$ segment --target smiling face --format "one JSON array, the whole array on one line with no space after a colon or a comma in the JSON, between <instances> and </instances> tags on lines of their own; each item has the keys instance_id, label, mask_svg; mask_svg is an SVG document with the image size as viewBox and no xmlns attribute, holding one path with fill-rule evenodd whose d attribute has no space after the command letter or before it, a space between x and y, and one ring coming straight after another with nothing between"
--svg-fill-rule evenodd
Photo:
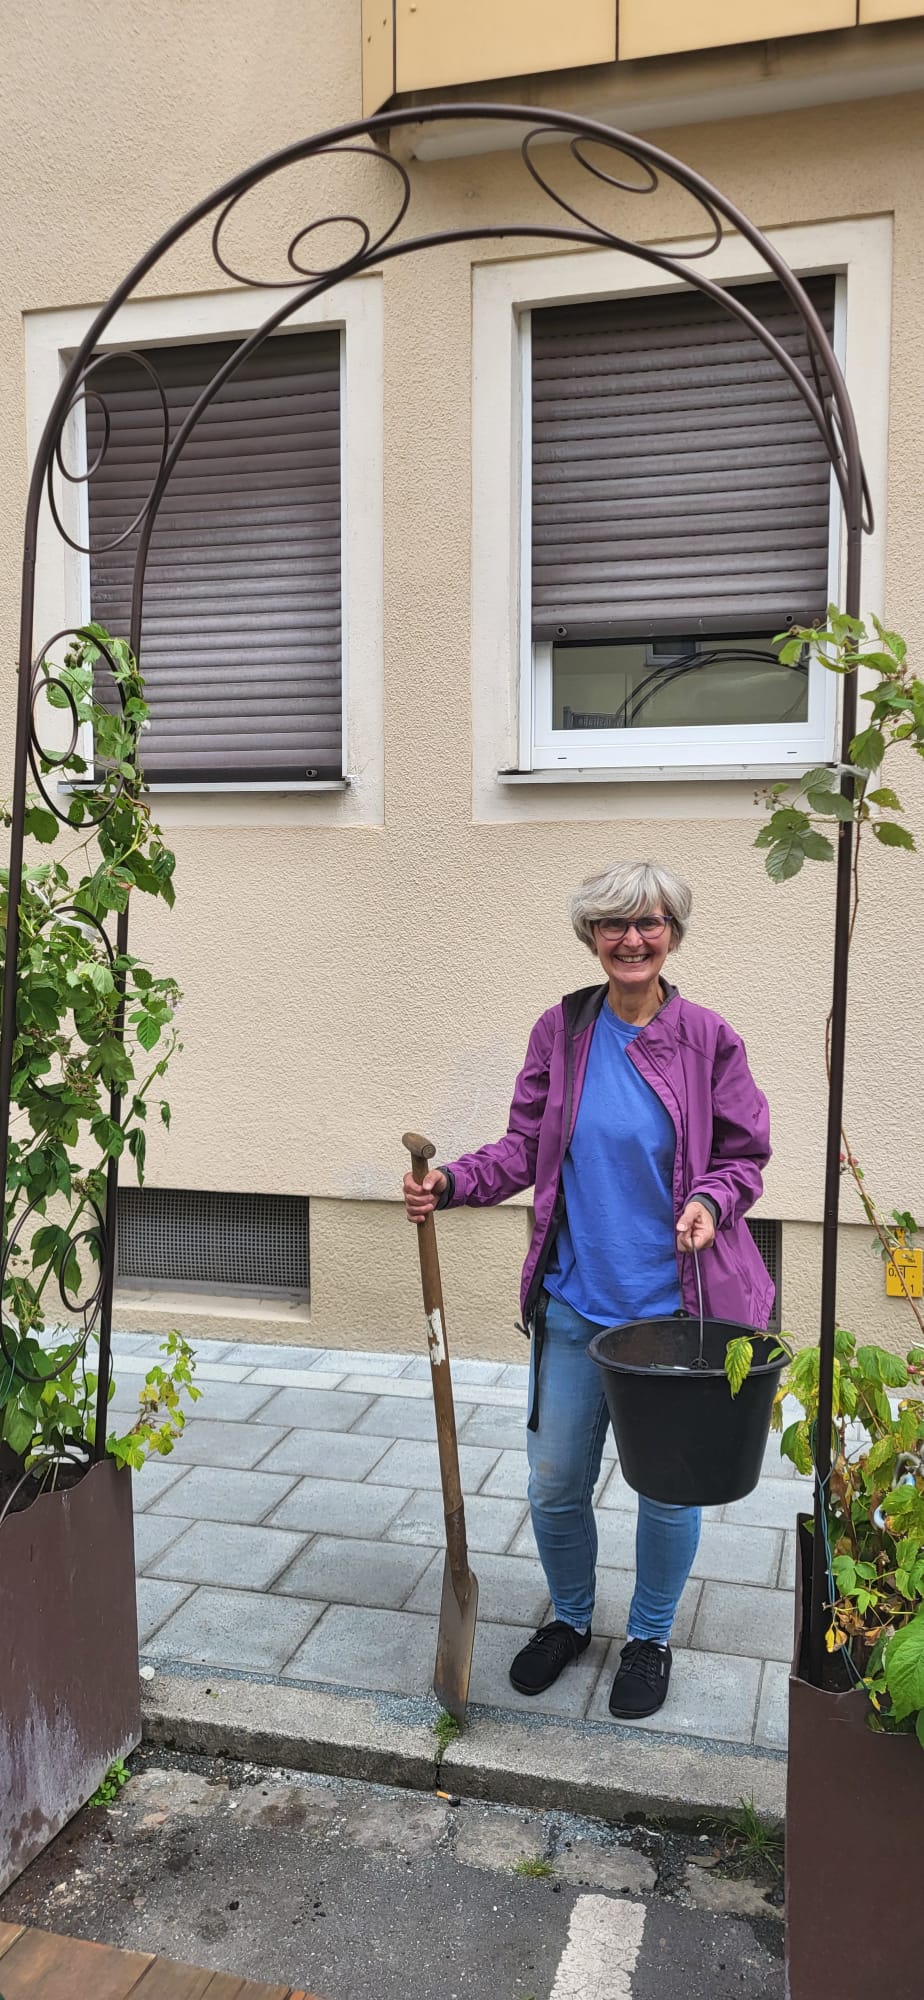
<instances>
[{"instance_id":1,"label":"smiling face","mask_svg":"<svg viewBox=\"0 0 924 2000\"><path fill-rule=\"evenodd\" d=\"M593 927L595 953L609 981L614 997L621 996L628 1000L638 999L656 990L663 965L673 942L671 921L660 905L653 910L638 912L632 919L595 921Z\"/></svg>"}]
</instances>

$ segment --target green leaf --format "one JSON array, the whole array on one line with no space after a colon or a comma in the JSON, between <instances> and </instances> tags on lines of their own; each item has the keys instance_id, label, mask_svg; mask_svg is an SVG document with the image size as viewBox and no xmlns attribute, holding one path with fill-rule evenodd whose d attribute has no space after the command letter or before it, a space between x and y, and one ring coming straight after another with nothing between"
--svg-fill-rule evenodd
<instances>
[{"instance_id":1,"label":"green leaf","mask_svg":"<svg viewBox=\"0 0 924 2000\"><path fill-rule=\"evenodd\" d=\"M850 756L852 763L862 770L873 770L878 768L882 761L886 747L886 740L881 730L875 726L867 729L854 738L850 746Z\"/></svg>"},{"instance_id":2,"label":"green leaf","mask_svg":"<svg viewBox=\"0 0 924 2000\"><path fill-rule=\"evenodd\" d=\"M790 879L802 869L805 857L802 835L776 843L767 855L765 866L772 881L779 882Z\"/></svg>"},{"instance_id":3,"label":"green leaf","mask_svg":"<svg viewBox=\"0 0 924 2000\"><path fill-rule=\"evenodd\" d=\"M838 791L820 794L816 792L806 794L813 811L832 816L842 823L853 819L855 811L854 801Z\"/></svg>"},{"instance_id":4,"label":"green leaf","mask_svg":"<svg viewBox=\"0 0 924 2000\"><path fill-rule=\"evenodd\" d=\"M746 1336L738 1336L727 1343L725 1358L725 1371L732 1397L736 1397L748 1376L753 1360L753 1342Z\"/></svg>"},{"instance_id":5,"label":"green leaf","mask_svg":"<svg viewBox=\"0 0 924 2000\"><path fill-rule=\"evenodd\" d=\"M43 844L51 844L56 840L58 832L58 822L56 816L48 809L36 805L27 807L24 819L25 833Z\"/></svg>"},{"instance_id":6,"label":"green leaf","mask_svg":"<svg viewBox=\"0 0 924 2000\"><path fill-rule=\"evenodd\" d=\"M139 1043L146 1051L150 1051L159 1039L161 1031L161 1023L152 1015L144 1013L139 1020L136 1031Z\"/></svg>"},{"instance_id":7,"label":"green leaf","mask_svg":"<svg viewBox=\"0 0 924 2000\"><path fill-rule=\"evenodd\" d=\"M35 1432L35 1419L15 1405L7 1405L2 1437L16 1455L22 1457L28 1450Z\"/></svg>"},{"instance_id":8,"label":"green leaf","mask_svg":"<svg viewBox=\"0 0 924 2000\"><path fill-rule=\"evenodd\" d=\"M902 824L892 821L877 821L872 824L873 833L880 843L888 847L915 850L915 840L909 829Z\"/></svg>"},{"instance_id":9,"label":"green leaf","mask_svg":"<svg viewBox=\"0 0 924 2000\"><path fill-rule=\"evenodd\" d=\"M924 1708L924 1614L920 1614L898 1632L888 1645L884 1659L884 1669L895 1718L900 1720Z\"/></svg>"},{"instance_id":10,"label":"green leaf","mask_svg":"<svg viewBox=\"0 0 924 2000\"><path fill-rule=\"evenodd\" d=\"M890 787L882 787L865 793L867 802L888 810L901 811L901 803L896 793Z\"/></svg>"},{"instance_id":11,"label":"green leaf","mask_svg":"<svg viewBox=\"0 0 924 2000\"><path fill-rule=\"evenodd\" d=\"M833 857L834 849L831 842L827 837L816 830L811 829L802 836L802 846L804 855L809 859L818 860L829 860Z\"/></svg>"},{"instance_id":12,"label":"green leaf","mask_svg":"<svg viewBox=\"0 0 924 2000\"><path fill-rule=\"evenodd\" d=\"M820 766L812 769L805 773L801 779L801 785L806 794L810 791L827 792L834 788L837 781L837 774L830 766Z\"/></svg>"}]
</instances>

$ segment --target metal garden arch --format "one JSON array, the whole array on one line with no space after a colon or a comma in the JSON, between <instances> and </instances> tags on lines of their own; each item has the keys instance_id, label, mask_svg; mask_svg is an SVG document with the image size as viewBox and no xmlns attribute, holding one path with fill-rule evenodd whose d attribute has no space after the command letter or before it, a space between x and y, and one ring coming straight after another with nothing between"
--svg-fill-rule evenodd
<instances>
[{"instance_id":1,"label":"metal garden arch","mask_svg":"<svg viewBox=\"0 0 924 2000\"><path fill-rule=\"evenodd\" d=\"M146 562L155 521L174 466L205 409L244 360L300 308L348 278L414 252L450 243L519 238L621 250L697 288L757 336L800 393L825 447L841 494L846 536L845 611L859 615L862 535L873 527L851 400L827 333L803 286L772 244L732 202L693 170L636 135L563 113L474 102L388 112L317 134L272 155L236 176L189 210L139 260L100 310L64 375L42 435L31 477L25 522L8 918L0 1027L0 1187L6 1188L13 1044L17 1012L19 920L27 784L30 770L40 784L41 746L35 712L51 647L69 631L47 638L34 632L34 592L39 518L46 495L58 533L70 542L55 505L54 475L63 468L62 444L65 425L76 404L89 392L106 404L92 379L101 362L96 344L119 310L173 247L199 224L212 217L211 251L219 271L239 285L266 288L231 265L221 242L226 223L243 196L286 168L316 157L363 156L377 160L396 193L394 215L377 236L363 214L321 215L308 220L288 245L288 298L233 349L170 439L164 392L148 358L135 356L159 389L164 425L158 473L137 518L118 540L141 529L133 577L130 644L143 669L142 620ZM521 165L549 203L549 220L403 234L414 191L406 166L381 143L397 127L475 119L522 127ZM811 1628L811 1678L820 1683L825 1621L825 1566L822 1556L820 1499L830 1468L839 1192L853 822L842 820L838 832L820 1330L820 1391L816 1462L816 1551ZM694 199L706 224L705 246L667 250L634 240L588 216L553 185L556 154L541 143L568 142L571 157L601 189L642 197L671 182ZM728 228L748 241L801 316L809 346L810 378L746 304L705 269ZM118 1168L110 1159L98 1283L82 1304L83 1344L98 1331L100 1382L96 1454L104 1453L104 1412L109 1373ZM313 236L329 222L356 228L359 247L332 268L314 271L308 262ZM841 765L856 728L856 676L847 676L843 688ZM117 917L115 942L103 941L118 954L128 949L128 911ZM0 1348L10 1366L9 1333L0 1314ZM2 1267L5 1276L16 1228L5 1234ZM62 821L68 816L52 790L45 801ZM104 406L104 456L111 426ZM841 787L849 796L852 779L844 774ZM115 1096L110 1115L119 1118L120 1102Z\"/></svg>"}]
</instances>

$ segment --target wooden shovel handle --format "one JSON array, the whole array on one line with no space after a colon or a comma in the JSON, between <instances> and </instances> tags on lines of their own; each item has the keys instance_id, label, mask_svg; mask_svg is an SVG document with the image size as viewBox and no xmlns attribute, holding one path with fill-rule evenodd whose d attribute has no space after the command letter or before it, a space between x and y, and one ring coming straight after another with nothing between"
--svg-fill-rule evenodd
<instances>
[{"instance_id":1,"label":"wooden shovel handle","mask_svg":"<svg viewBox=\"0 0 924 2000\"><path fill-rule=\"evenodd\" d=\"M468 1588L469 1571L453 1397L434 1216L432 1212L417 1226L418 1248L436 1420L449 1560L457 1595ZM418 1185L422 1183L436 1151L432 1143L416 1133L406 1133L402 1142L411 1154L411 1171Z\"/></svg>"}]
</instances>

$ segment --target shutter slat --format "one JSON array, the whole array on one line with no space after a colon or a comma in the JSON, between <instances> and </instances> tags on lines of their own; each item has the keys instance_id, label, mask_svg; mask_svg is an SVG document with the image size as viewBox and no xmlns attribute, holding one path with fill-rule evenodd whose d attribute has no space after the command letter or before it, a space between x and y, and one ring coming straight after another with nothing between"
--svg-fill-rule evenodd
<instances>
[{"instance_id":1,"label":"shutter slat","mask_svg":"<svg viewBox=\"0 0 924 2000\"><path fill-rule=\"evenodd\" d=\"M537 638L655 635L668 621L672 629L706 630L710 620L746 631L816 618L827 604L831 473L827 454L795 386L751 332L699 293L685 293L537 310L532 315L533 632ZM740 287L741 297L810 377L809 347L801 320L779 285ZM816 277L805 285L829 333L833 324L834 280Z\"/></svg>"},{"instance_id":2,"label":"shutter slat","mask_svg":"<svg viewBox=\"0 0 924 2000\"><path fill-rule=\"evenodd\" d=\"M181 453L159 511L146 570L141 660L152 719L141 746L147 777L301 777L312 767L329 779L341 770L340 346L337 334L301 333L271 338L221 390ZM91 612L118 636L128 635L136 535L111 551L100 546L122 532L143 504L159 465L163 426L157 393L137 366L116 355L94 376L94 386L106 400L112 424L109 449L89 484ZM171 437L233 349L231 344L207 344L150 351L166 388ZM91 398L86 405L88 459L92 462L103 444L103 412ZM97 696L112 703L111 681L100 672Z\"/></svg>"}]
</instances>

